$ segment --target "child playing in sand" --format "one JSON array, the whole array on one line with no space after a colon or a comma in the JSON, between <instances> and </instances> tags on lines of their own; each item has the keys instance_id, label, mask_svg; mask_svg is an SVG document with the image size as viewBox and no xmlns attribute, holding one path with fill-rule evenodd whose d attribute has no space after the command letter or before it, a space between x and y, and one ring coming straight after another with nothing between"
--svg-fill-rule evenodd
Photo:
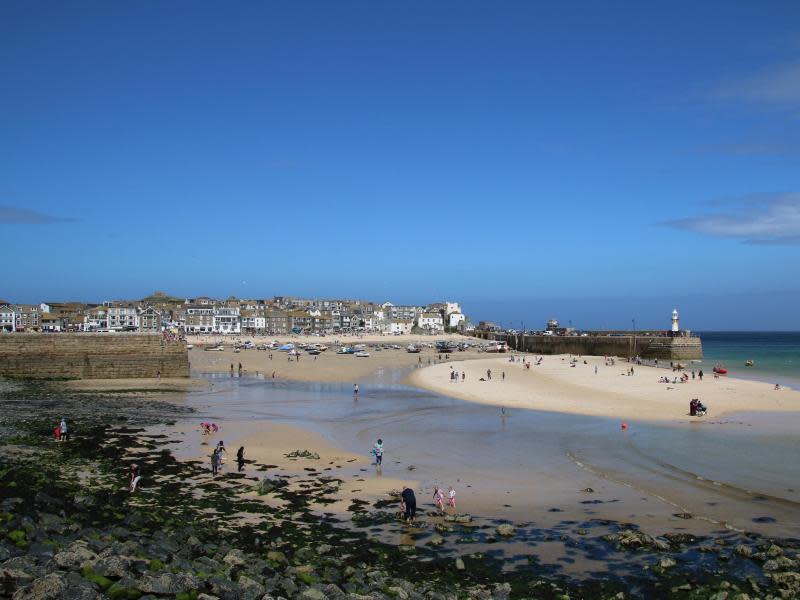
<instances>
[{"instance_id":1,"label":"child playing in sand","mask_svg":"<svg viewBox=\"0 0 800 600\"><path fill-rule=\"evenodd\" d=\"M438 509L442 512L444 512L444 493L442 489L437 486L434 491L433 498Z\"/></svg>"},{"instance_id":2,"label":"child playing in sand","mask_svg":"<svg viewBox=\"0 0 800 600\"><path fill-rule=\"evenodd\" d=\"M453 487L451 487L453 486L449 487L448 500L448 506L449 506L455 509L456 505L456 493Z\"/></svg>"},{"instance_id":3,"label":"child playing in sand","mask_svg":"<svg viewBox=\"0 0 800 600\"><path fill-rule=\"evenodd\" d=\"M371 452L375 457L377 466L382 466L382 459L384 450L383 445L382 439L378 439L376 443Z\"/></svg>"}]
</instances>

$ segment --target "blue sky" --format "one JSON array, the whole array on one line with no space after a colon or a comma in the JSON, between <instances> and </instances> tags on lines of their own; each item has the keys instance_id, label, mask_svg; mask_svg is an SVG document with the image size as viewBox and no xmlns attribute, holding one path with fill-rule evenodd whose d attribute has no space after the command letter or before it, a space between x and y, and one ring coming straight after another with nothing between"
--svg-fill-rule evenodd
<instances>
[{"instance_id":1,"label":"blue sky","mask_svg":"<svg viewBox=\"0 0 800 600\"><path fill-rule=\"evenodd\" d=\"M7 2L0 5L0 249L5 257L0 297L14 301L140 297L158 288L179 295L266 297L276 294L359 297L408 303L458 298L473 318L537 324L552 315L581 326L665 325L674 304L693 329L728 328L800 329L800 3L678 3L656 9L639 3L309 2L214 3Z\"/></svg>"}]
</instances>

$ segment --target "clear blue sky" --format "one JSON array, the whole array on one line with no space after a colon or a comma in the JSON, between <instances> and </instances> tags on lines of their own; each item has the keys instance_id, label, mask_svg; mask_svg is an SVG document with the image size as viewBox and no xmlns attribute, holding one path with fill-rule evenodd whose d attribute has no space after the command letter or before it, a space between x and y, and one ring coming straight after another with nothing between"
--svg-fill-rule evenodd
<instances>
[{"instance_id":1,"label":"clear blue sky","mask_svg":"<svg viewBox=\"0 0 800 600\"><path fill-rule=\"evenodd\" d=\"M672 306L678 306L688 328L800 328L800 2L679 2L652 9L647 3L423 2L9 2L0 3L0 249L4 258L0 297L14 301L140 297L158 288L179 295L268 297L274 294L362 297L403 303L458 299L473 318L538 326L551 315L581 326L667 325Z\"/></svg>"}]
</instances>

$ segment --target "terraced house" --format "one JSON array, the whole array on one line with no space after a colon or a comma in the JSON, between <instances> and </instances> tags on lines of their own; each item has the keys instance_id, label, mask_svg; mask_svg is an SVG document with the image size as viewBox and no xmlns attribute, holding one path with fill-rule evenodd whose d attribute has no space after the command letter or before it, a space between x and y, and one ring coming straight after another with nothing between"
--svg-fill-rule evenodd
<instances>
[{"instance_id":1,"label":"terraced house","mask_svg":"<svg viewBox=\"0 0 800 600\"><path fill-rule=\"evenodd\" d=\"M188 333L211 333L214 329L214 310L213 306L205 305L191 305L186 307L185 312L184 331Z\"/></svg>"},{"instance_id":2,"label":"terraced house","mask_svg":"<svg viewBox=\"0 0 800 600\"><path fill-rule=\"evenodd\" d=\"M147 307L140 309L137 316L138 318L138 331L143 332L158 332L162 331L162 314L152 306L147 306Z\"/></svg>"},{"instance_id":3,"label":"terraced house","mask_svg":"<svg viewBox=\"0 0 800 600\"><path fill-rule=\"evenodd\" d=\"M16 319L15 308L12 306L7 304L0 307L0 332L12 332L16 331Z\"/></svg>"},{"instance_id":4,"label":"terraced house","mask_svg":"<svg viewBox=\"0 0 800 600\"><path fill-rule=\"evenodd\" d=\"M132 304L118 304L108 306L108 328L117 331L135 331L138 326L138 312L136 306Z\"/></svg>"},{"instance_id":5,"label":"terraced house","mask_svg":"<svg viewBox=\"0 0 800 600\"><path fill-rule=\"evenodd\" d=\"M237 334L241 333L241 324L240 311L238 307L225 306L214 309L213 322L213 332L220 334Z\"/></svg>"},{"instance_id":6,"label":"terraced house","mask_svg":"<svg viewBox=\"0 0 800 600\"><path fill-rule=\"evenodd\" d=\"M38 305L18 305L14 306L16 318L16 331L38 331L40 327L40 309Z\"/></svg>"}]
</instances>

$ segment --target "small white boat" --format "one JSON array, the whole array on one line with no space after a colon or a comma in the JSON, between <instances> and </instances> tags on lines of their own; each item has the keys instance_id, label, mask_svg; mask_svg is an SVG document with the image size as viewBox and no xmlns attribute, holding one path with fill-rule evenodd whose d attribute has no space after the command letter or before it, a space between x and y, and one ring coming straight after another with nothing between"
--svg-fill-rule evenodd
<instances>
[{"instance_id":1,"label":"small white boat","mask_svg":"<svg viewBox=\"0 0 800 600\"><path fill-rule=\"evenodd\" d=\"M191 344L187 344L186 346L187 350L189 349L193 349L194 346Z\"/></svg>"},{"instance_id":2,"label":"small white boat","mask_svg":"<svg viewBox=\"0 0 800 600\"><path fill-rule=\"evenodd\" d=\"M361 350L363 351L356 352L354 355L354 356L359 357L370 357L370 355L368 352Z\"/></svg>"}]
</instances>

